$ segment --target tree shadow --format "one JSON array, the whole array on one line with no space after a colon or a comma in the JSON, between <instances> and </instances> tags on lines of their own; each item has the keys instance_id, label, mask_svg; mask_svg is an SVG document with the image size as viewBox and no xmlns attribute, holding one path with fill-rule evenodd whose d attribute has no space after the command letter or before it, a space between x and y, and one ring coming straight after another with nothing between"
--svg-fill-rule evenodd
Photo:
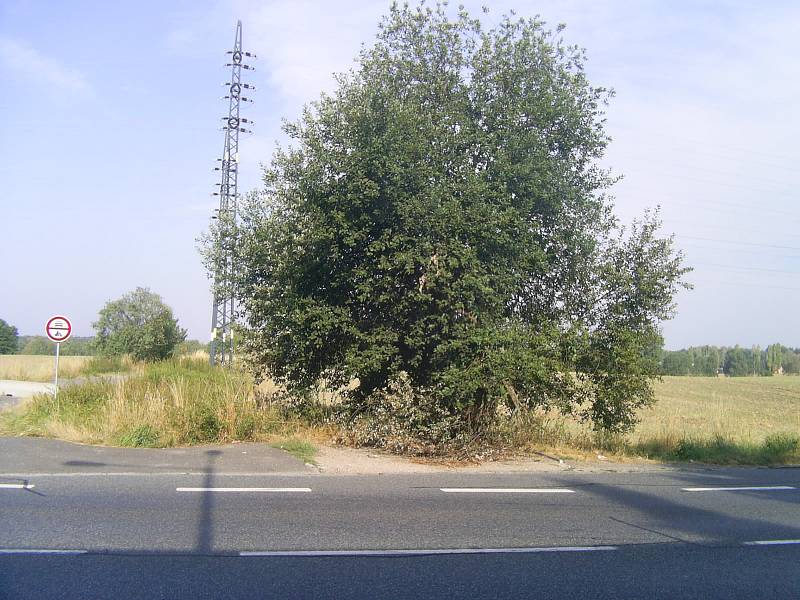
<instances>
[{"instance_id":1,"label":"tree shadow","mask_svg":"<svg viewBox=\"0 0 800 600\"><path fill-rule=\"evenodd\" d=\"M206 554L210 554L213 550L214 537L213 520L213 514L214 504L213 493L208 489L213 487L214 471L214 464L217 459L223 452L219 450L209 450L204 453L207 457L206 465L203 470L204 475L202 488L206 488L201 494L201 501L200 514L198 520L198 531L196 548L199 553Z\"/></svg>"},{"instance_id":2,"label":"tree shadow","mask_svg":"<svg viewBox=\"0 0 800 600\"><path fill-rule=\"evenodd\" d=\"M662 536L665 541L676 541L699 545L721 545L763 539L766 534L775 539L800 539L800 518L793 525L759 517L758 513L750 514L727 514L725 509L734 510L730 502L736 496L726 496L732 494L772 501L800 504L800 491L750 492L746 491L698 492L678 492L681 496L672 498L645 492L628 485L596 483L591 482L579 486L582 492L608 501L609 519L626 526ZM681 487L696 487L705 474L696 473L670 474L670 477ZM715 498L721 505L718 510L696 505L691 502L708 494L724 494ZM745 480L731 481L740 477L733 475L724 484L716 483L712 486L758 485ZM575 486L575 480L557 478L564 486ZM627 515L621 517L613 514L616 507L626 509ZM630 512L639 514L639 518L631 516Z\"/></svg>"}]
</instances>

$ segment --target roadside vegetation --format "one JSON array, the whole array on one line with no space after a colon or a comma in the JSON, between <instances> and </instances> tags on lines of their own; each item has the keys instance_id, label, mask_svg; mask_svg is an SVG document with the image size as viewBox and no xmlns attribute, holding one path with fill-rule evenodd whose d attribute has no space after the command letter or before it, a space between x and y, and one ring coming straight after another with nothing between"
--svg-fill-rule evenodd
<instances>
[{"instance_id":1,"label":"roadside vegetation","mask_svg":"<svg viewBox=\"0 0 800 600\"><path fill-rule=\"evenodd\" d=\"M96 379L84 384L62 388L56 399L46 394L38 395L20 409L0 415L0 432L5 434L52 437L76 442L133 447L168 447L241 441L257 441L273 444L310 462L314 457L314 439L324 437L324 428L315 428L283 413L267 401L276 390L267 384L255 388L251 376L240 371L211 368L205 356L170 359L154 363L140 363L133 366L127 377L115 381Z\"/></svg>"},{"instance_id":2,"label":"roadside vegetation","mask_svg":"<svg viewBox=\"0 0 800 600\"><path fill-rule=\"evenodd\" d=\"M37 396L22 408L0 415L0 434L54 437L84 443L134 447L168 447L242 441L265 442L311 463L319 443L334 443L381 448L394 453L444 459L478 459L537 454L566 459L654 460L659 461L754 465L800 463L800 378L741 378L667 377L655 386L656 404L640 411L641 421L633 431L624 435L598 432L589 425L551 411L527 410L503 415L481 443L462 446L453 454L440 447L420 445L418 438L393 428L368 429L363 425L342 422L336 415L342 398L331 390L318 389L314 399L287 409L284 392L268 381L256 386L247 372L209 367L205 353L151 364L132 365L127 378L118 381L98 380L61 390L57 401L47 395ZM387 401L387 407L401 403L396 397Z\"/></svg>"}]
</instances>

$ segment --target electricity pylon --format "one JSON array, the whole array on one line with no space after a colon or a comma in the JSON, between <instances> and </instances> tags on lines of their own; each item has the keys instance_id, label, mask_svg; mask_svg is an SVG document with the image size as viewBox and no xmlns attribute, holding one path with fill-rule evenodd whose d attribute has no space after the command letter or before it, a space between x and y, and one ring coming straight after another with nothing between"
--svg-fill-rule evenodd
<instances>
[{"instance_id":1,"label":"electricity pylon","mask_svg":"<svg viewBox=\"0 0 800 600\"><path fill-rule=\"evenodd\" d=\"M228 117L223 117L224 147L220 165L214 169L221 172L218 195L220 200L217 212L212 218L218 219L215 262L210 359L211 365L219 364L228 365L232 362L234 349L233 328L235 316L235 295L233 287L233 275L235 271L235 257L239 154L239 133L252 133L242 125L253 122L240 117L240 104L253 101L242 93L256 88L241 81L241 70L255 70L244 62L248 58L255 58L254 54L242 51L242 23L238 20L233 50L227 52L231 61L224 66L231 68L230 82L226 82L227 95L223 97L229 101Z\"/></svg>"}]
</instances>

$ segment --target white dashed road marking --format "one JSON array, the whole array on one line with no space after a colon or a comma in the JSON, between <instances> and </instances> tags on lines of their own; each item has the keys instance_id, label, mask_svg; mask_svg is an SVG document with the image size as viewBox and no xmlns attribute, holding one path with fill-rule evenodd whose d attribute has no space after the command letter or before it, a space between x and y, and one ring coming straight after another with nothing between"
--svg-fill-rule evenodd
<instances>
[{"instance_id":1,"label":"white dashed road marking","mask_svg":"<svg viewBox=\"0 0 800 600\"><path fill-rule=\"evenodd\" d=\"M754 546L784 545L793 545L800 544L800 539L787 539L785 540L760 540L743 542L743 545Z\"/></svg>"},{"instance_id":2,"label":"white dashed road marking","mask_svg":"<svg viewBox=\"0 0 800 600\"><path fill-rule=\"evenodd\" d=\"M87 554L87 550L58 549L0 549L0 555L28 554L73 555Z\"/></svg>"},{"instance_id":3,"label":"white dashed road marking","mask_svg":"<svg viewBox=\"0 0 800 600\"><path fill-rule=\"evenodd\" d=\"M311 488L275 488L253 487L242 488L224 487L179 487L175 489L178 492L247 492L288 493L303 493L312 492Z\"/></svg>"},{"instance_id":4,"label":"white dashed road marking","mask_svg":"<svg viewBox=\"0 0 800 600\"><path fill-rule=\"evenodd\" d=\"M440 488L441 491L447 493L574 493L574 490L563 488Z\"/></svg>"},{"instance_id":5,"label":"white dashed road marking","mask_svg":"<svg viewBox=\"0 0 800 600\"><path fill-rule=\"evenodd\" d=\"M795 490L796 488L792 486L742 486L740 487L700 487L680 488L686 492L697 492L720 491L768 491L791 490Z\"/></svg>"},{"instance_id":6,"label":"white dashed road marking","mask_svg":"<svg viewBox=\"0 0 800 600\"><path fill-rule=\"evenodd\" d=\"M571 546L567 547L541 547L519 548L472 548L438 549L369 550L326 550L276 551L243 551L238 554L242 556L266 556L270 557L287 556L327 557L344 556L417 556L453 554L484 554L507 553L532 553L608 551L617 550L617 546Z\"/></svg>"}]
</instances>

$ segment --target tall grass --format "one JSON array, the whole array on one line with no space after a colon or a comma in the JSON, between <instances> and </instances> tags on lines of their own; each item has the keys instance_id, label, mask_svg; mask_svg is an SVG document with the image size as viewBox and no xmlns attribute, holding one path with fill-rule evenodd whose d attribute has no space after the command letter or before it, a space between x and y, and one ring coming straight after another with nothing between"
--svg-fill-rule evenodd
<instances>
[{"instance_id":1,"label":"tall grass","mask_svg":"<svg viewBox=\"0 0 800 600\"><path fill-rule=\"evenodd\" d=\"M83 385L64 388L55 399L48 395L39 395L20 410L0 417L0 430L7 433L53 437L78 442L140 447L165 447L237 441L263 441L277 443L287 440L287 449L308 458L313 451L308 449L312 438L326 435L322 430L312 430L297 420L286 417L268 403L268 398L255 390L252 379L242 372L211 367L205 359L181 358L137 367L128 377L117 381L91 380Z\"/></svg>"}]
</instances>

